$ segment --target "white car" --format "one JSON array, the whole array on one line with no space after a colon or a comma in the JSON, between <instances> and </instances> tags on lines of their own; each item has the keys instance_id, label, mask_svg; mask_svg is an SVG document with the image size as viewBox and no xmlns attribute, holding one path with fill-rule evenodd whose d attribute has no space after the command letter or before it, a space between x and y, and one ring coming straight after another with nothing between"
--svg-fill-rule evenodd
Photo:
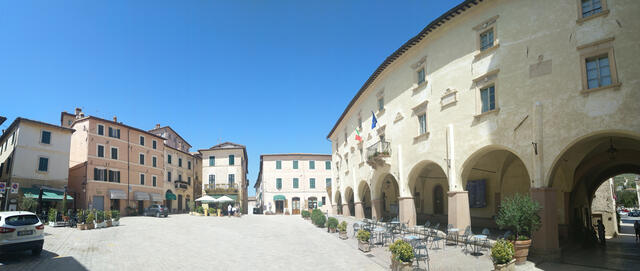
<instances>
[{"instance_id":1,"label":"white car","mask_svg":"<svg viewBox=\"0 0 640 271\"><path fill-rule=\"evenodd\" d=\"M9 212L0 212L0 253L15 251L31 250L33 255L39 255L42 250L44 242L44 225L34 213L25 211L13 211Z\"/></svg>"}]
</instances>

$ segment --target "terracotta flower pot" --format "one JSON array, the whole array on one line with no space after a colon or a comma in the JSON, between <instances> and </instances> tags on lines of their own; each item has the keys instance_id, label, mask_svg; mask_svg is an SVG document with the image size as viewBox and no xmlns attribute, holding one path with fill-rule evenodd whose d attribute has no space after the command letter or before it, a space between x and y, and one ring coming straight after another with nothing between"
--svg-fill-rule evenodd
<instances>
[{"instance_id":1,"label":"terracotta flower pot","mask_svg":"<svg viewBox=\"0 0 640 271\"><path fill-rule=\"evenodd\" d=\"M77 228L80 230L86 230L87 228L86 224L77 224Z\"/></svg>"},{"instance_id":2,"label":"terracotta flower pot","mask_svg":"<svg viewBox=\"0 0 640 271\"><path fill-rule=\"evenodd\" d=\"M358 247L361 251L365 252L365 253L370 251L370 246L369 242L365 242L358 240Z\"/></svg>"},{"instance_id":3,"label":"terracotta flower pot","mask_svg":"<svg viewBox=\"0 0 640 271\"><path fill-rule=\"evenodd\" d=\"M334 228L329 228L330 233L335 233L336 231L336 229Z\"/></svg>"},{"instance_id":4,"label":"terracotta flower pot","mask_svg":"<svg viewBox=\"0 0 640 271\"><path fill-rule=\"evenodd\" d=\"M344 232L342 231L340 232L339 233L339 238L344 240L348 239L347 233L345 230Z\"/></svg>"},{"instance_id":5,"label":"terracotta flower pot","mask_svg":"<svg viewBox=\"0 0 640 271\"><path fill-rule=\"evenodd\" d=\"M85 225L86 229L91 230L89 229L94 229L95 225L94 227L94 223L88 223L86 224Z\"/></svg>"},{"instance_id":6,"label":"terracotta flower pot","mask_svg":"<svg viewBox=\"0 0 640 271\"><path fill-rule=\"evenodd\" d=\"M413 270L412 266L412 262L407 262L407 263L395 260L392 255L392 259L391 270L396 271L409 271Z\"/></svg>"},{"instance_id":7,"label":"terracotta flower pot","mask_svg":"<svg viewBox=\"0 0 640 271\"><path fill-rule=\"evenodd\" d=\"M530 240L516 241L515 240L514 245L515 255L514 256L516 260L516 264L520 264L526 262L529 250L529 248L531 244L531 240L529 239Z\"/></svg>"},{"instance_id":8,"label":"terracotta flower pot","mask_svg":"<svg viewBox=\"0 0 640 271\"><path fill-rule=\"evenodd\" d=\"M497 271L514 271L515 269L515 267L516 259L512 259L510 262L503 264L498 264L494 263L494 270Z\"/></svg>"},{"instance_id":9,"label":"terracotta flower pot","mask_svg":"<svg viewBox=\"0 0 640 271\"><path fill-rule=\"evenodd\" d=\"M112 225L112 221L111 220L107 220L106 222L106 226L109 227L113 226Z\"/></svg>"}]
</instances>

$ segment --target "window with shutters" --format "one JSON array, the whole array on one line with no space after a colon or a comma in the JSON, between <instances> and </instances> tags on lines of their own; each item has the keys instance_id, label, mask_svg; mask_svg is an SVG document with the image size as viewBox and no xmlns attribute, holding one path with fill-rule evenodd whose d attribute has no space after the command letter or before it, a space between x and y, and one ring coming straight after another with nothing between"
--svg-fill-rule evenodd
<instances>
[{"instance_id":1,"label":"window with shutters","mask_svg":"<svg viewBox=\"0 0 640 271\"><path fill-rule=\"evenodd\" d=\"M230 187L234 187L233 186L235 182L235 175L233 174L229 174L228 177L228 183Z\"/></svg>"},{"instance_id":2,"label":"window with shutters","mask_svg":"<svg viewBox=\"0 0 640 271\"><path fill-rule=\"evenodd\" d=\"M153 149L157 149L157 142L158 141L154 140L152 142L152 147Z\"/></svg>"},{"instance_id":3,"label":"window with shutters","mask_svg":"<svg viewBox=\"0 0 640 271\"><path fill-rule=\"evenodd\" d=\"M315 161L309 161L309 169L315 169Z\"/></svg>"},{"instance_id":4,"label":"window with shutters","mask_svg":"<svg viewBox=\"0 0 640 271\"><path fill-rule=\"evenodd\" d=\"M209 156L209 166L215 166L215 156Z\"/></svg>"},{"instance_id":5,"label":"window with shutters","mask_svg":"<svg viewBox=\"0 0 640 271\"><path fill-rule=\"evenodd\" d=\"M157 178L156 176L152 176L152 186L155 187L157 186Z\"/></svg>"},{"instance_id":6,"label":"window with shutters","mask_svg":"<svg viewBox=\"0 0 640 271\"><path fill-rule=\"evenodd\" d=\"M276 178L276 189L281 190L282 188L282 179L280 178Z\"/></svg>"},{"instance_id":7,"label":"window with shutters","mask_svg":"<svg viewBox=\"0 0 640 271\"><path fill-rule=\"evenodd\" d=\"M97 127L97 134L103 136L104 136L104 125L98 124Z\"/></svg>"},{"instance_id":8,"label":"window with shutters","mask_svg":"<svg viewBox=\"0 0 640 271\"><path fill-rule=\"evenodd\" d=\"M294 160L293 163L293 169L298 169L298 160Z\"/></svg>"},{"instance_id":9,"label":"window with shutters","mask_svg":"<svg viewBox=\"0 0 640 271\"><path fill-rule=\"evenodd\" d=\"M38 170L38 171L43 172L47 172L48 170L48 158L44 157L39 157Z\"/></svg>"},{"instance_id":10,"label":"window with shutters","mask_svg":"<svg viewBox=\"0 0 640 271\"><path fill-rule=\"evenodd\" d=\"M331 168L331 161L325 161L325 168L326 170L330 170Z\"/></svg>"},{"instance_id":11,"label":"window with shutters","mask_svg":"<svg viewBox=\"0 0 640 271\"><path fill-rule=\"evenodd\" d=\"M144 165L145 163L145 155L143 154L139 154L139 161L140 165Z\"/></svg>"},{"instance_id":12,"label":"window with shutters","mask_svg":"<svg viewBox=\"0 0 640 271\"><path fill-rule=\"evenodd\" d=\"M118 158L118 148L114 147L112 147L111 150L111 159L117 160Z\"/></svg>"},{"instance_id":13,"label":"window with shutters","mask_svg":"<svg viewBox=\"0 0 640 271\"><path fill-rule=\"evenodd\" d=\"M299 179L297 178L293 178L293 188L295 189L299 188Z\"/></svg>"},{"instance_id":14,"label":"window with shutters","mask_svg":"<svg viewBox=\"0 0 640 271\"><path fill-rule=\"evenodd\" d=\"M209 184L215 186L215 175L211 175L213 174L209 175Z\"/></svg>"},{"instance_id":15,"label":"window with shutters","mask_svg":"<svg viewBox=\"0 0 640 271\"><path fill-rule=\"evenodd\" d=\"M51 132L49 131L42 131L41 136L41 143L46 144L50 144L51 142Z\"/></svg>"},{"instance_id":16,"label":"window with shutters","mask_svg":"<svg viewBox=\"0 0 640 271\"><path fill-rule=\"evenodd\" d=\"M152 158L152 165L153 167L157 167L157 158L158 157L154 156Z\"/></svg>"},{"instance_id":17,"label":"window with shutters","mask_svg":"<svg viewBox=\"0 0 640 271\"><path fill-rule=\"evenodd\" d=\"M282 169L282 162L281 160L277 160L276 163L276 169Z\"/></svg>"},{"instance_id":18,"label":"window with shutters","mask_svg":"<svg viewBox=\"0 0 640 271\"><path fill-rule=\"evenodd\" d=\"M144 146L145 144L145 140L144 136L140 136L139 139L139 141L140 145Z\"/></svg>"},{"instance_id":19,"label":"window with shutters","mask_svg":"<svg viewBox=\"0 0 640 271\"><path fill-rule=\"evenodd\" d=\"M309 183L311 189L315 189L315 178L310 178Z\"/></svg>"},{"instance_id":20,"label":"window with shutters","mask_svg":"<svg viewBox=\"0 0 640 271\"><path fill-rule=\"evenodd\" d=\"M229 165L234 165L235 163L235 156L233 155L229 155Z\"/></svg>"},{"instance_id":21,"label":"window with shutters","mask_svg":"<svg viewBox=\"0 0 640 271\"><path fill-rule=\"evenodd\" d=\"M105 157L104 150L105 152L105 147L102 145L97 145L97 157L101 157L101 158Z\"/></svg>"},{"instance_id":22,"label":"window with shutters","mask_svg":"<svg viewBox=\"0 0 640 271\"><path fill-rule=\"evenodd\" d=\"M172 181L172 172L168 171L167 174L167 181L170 182Z\"/></svg>"},{"instance_id":23,"label":"window with shutters","mask_svg":"<svg viewBox=\"0 0 640 271\"><path fill-rule=\"evenodd\" d=\"M145 185L145 174L142 174L141 172L140 177L140 185Z\"/></svg>"}]
</instances>

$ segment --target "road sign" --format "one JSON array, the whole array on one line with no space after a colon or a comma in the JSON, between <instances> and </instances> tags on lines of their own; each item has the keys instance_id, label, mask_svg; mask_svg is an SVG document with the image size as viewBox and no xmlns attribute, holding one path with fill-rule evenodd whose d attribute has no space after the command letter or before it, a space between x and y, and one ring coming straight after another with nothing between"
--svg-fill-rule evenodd
<instances>
[{"instance_id":1,"label":"road sign","mask_svg":"<svg viewBox=\"0 0 640 271\"><path fill-rule=\"evenodd\" d=\"M12 194L16 194L18 193L19 183L12 183L11 186L11 192Z\"/></svg>"},{"instance_id":2,"label":"road sign","mask_svg":"<svg viewBox=\"0 0 640 271\"><path fill-rule=\"evenodd\" d=\"M0 193L5 193L6 187L6 182L0 182Z\"/></svg>"}]
</instances>

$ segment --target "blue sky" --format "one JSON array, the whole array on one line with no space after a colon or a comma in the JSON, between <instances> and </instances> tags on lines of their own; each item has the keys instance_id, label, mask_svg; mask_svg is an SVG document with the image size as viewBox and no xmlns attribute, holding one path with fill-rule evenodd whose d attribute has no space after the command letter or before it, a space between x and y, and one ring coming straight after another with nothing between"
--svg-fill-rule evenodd
<instances>
[{"instance_id":1,"label":"blue sky","mask_svg":"<svg viewBox=\"0 0 640 271\"><path fill-rule=\"evenodd\" d=\"M249 156L250 196L255 193L252 187L259 169L259 155L267 153L330 153L331 145L326 136L353 96L382 61L430 22L461 1L226 1L4 1L0 2L0 115L9 118L1 127L5 129L18 116L59 124L60 111L81 107L85 113L109 119L115 115L125 124L149 130L157 123L171 126L193 145L192 151L228 141L246 145Z\"/></svg>"}]
</instances>

